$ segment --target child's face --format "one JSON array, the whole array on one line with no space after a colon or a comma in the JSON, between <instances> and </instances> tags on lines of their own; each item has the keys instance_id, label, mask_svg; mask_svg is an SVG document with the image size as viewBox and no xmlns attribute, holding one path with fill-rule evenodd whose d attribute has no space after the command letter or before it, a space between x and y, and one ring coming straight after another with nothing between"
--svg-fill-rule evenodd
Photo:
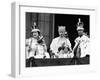
<instances>
[{"instance_id":1,"label":"child's face","mask_svg":"<svg viewBox=\"0 0 100 80\"><path fill-rule=\"evenodd\" d=\"M64 52L67 53L68 53L68 49L69 48L65 47Z\"/></svg>"}]
</instances>

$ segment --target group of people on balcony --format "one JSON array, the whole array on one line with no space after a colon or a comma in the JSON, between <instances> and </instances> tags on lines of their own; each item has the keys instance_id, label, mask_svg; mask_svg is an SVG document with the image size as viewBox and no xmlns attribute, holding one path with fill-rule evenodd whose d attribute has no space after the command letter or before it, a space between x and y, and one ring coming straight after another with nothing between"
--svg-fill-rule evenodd
<instances>
[{"instance_id":1,"label":"group of people on balcony","mask_svg":"<svg viewBox=\"0 0 100 80\"><path fill-rule=\"evenodd\" d=\"M85 32L84 34L84 26L83 21L82 23L79 17L79 20L77 24L76 30L77 30L79 36L75 39L75 45L73 49L72 49L70 40L69 39L67 36L68 34L66 30L66 26L58 26L58 30L59 36L53 39L50 45L50 49L48 53L47 48L44 37L41 34L40 30L35 28L36 24L37 23L34 23L33 28L31 32L32 33L32 37L28 39L26 39L26 57L27 59L32 58L36 58L37 60L37 58L41 59L52 58L73 58L75 55L80 58L83 57L84 57L88 54L90 53L89 50L89 38L86 34Z\"/></svg>"}]
</instances>

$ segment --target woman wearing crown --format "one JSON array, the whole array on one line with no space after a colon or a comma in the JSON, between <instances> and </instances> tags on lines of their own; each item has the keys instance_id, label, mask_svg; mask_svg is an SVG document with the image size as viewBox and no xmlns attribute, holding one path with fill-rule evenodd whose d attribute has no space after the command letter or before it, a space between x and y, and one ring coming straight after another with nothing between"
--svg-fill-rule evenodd
<instances>
[{"instance_id":1,"label":"woman wearing crown","mask_svg":"<svg viewBox=\"0 0 100 80\"><path fill-rule=\"evenodd\" d=\"M31 32L32 33L32 37L26 40L26 47L27 45L26 51L28 55L27 54L27 58L32 58L30 57L37 58L43 58L41 59L45 58L49 58L49 54L47 53L47 49L43 36L41 36L40 31L41 30L34 28L36 27L36 23L34 23L33 28Z\"/></svg>"},{"instance_id":2,"label":"woman wearing crown","mask_svg":"<svg viewBox=\"0 0 100 80\"><path fill-rule=\"evenodd\" d=\"M72 52L71 45L71 44L68 38L66 38L65 33L66 35L66 31L65 26L58 26L58 29L59 37L54 38L51 43L50 48L50 49L53 54L53 58L68 58L70 56L67 55L70 55L71 58L73 56L69 54L71 53Z\"/></svg>"}]
</instances>

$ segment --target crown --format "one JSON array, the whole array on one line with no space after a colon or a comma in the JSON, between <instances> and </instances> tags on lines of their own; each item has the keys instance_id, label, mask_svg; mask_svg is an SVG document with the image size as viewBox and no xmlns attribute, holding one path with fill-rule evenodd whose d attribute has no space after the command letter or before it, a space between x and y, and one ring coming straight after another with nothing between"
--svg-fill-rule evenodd
<instances>
[{"instance_id":1,"label":"crown","mask_svg":"<svg viewBox=\"0 0 100 80\"><path fill-rule=\"evenodd\" d=\"M82 25L83 26L84 25L82 21L81 23L81 19L79 17L78 20L77 26L81 26Z\"/></svg>"},{"instance_id":2,"label":"crown","mask_svg":"<svg viewBox=\"0 0 100 80\"><path fill-rule=\"evenodd\" d=\"M65 31L66 30L66 26L58 26L58 30L64 30Z\"/></svg>"},{"instance_id":3,"label":"crown","mask_svg":"<svg viewBox=\"0 0 100 80\"><path fill-rule=\"evenodd\" d=\"M84 30L83 25L84 27L83 21L82 23L80 17L78 20L77 26L77 30Z\"/></svg>"},{"instance_id":4,"label":"crown","mask_svg":"<svg viewBox=\"0 0 100 80\"><path fill-rule=\"evenodd\" d=\"M35 27L37 27L36 22L34 22L32 27L32 31L30 32L39 31L40 33L40 30Z\"/></svg>"}]
</instances>

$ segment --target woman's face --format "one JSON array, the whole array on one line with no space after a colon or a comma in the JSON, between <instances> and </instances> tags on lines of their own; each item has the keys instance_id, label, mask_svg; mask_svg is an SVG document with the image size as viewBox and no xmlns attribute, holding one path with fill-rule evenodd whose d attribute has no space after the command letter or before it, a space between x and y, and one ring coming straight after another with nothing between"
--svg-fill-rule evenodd
<instances>
[{"instance_id":1,"label":"woman's face","mask_svg":"<svg viewBox=\"0 0 100 80\"><path fill-rule=\"evenodd\" d=\"M65 31L60 30L58 31L60 36L63 37L65 36Z\"/></svg>"},{"instance_id":2,"label":"woman's face","mask_svg":"<svg viewBox=\"0 0 100 80\"><path fill-rule=\"evenodd\" d=\"M39 36L38 32L36 31L33 32L33 37L36 38Z\"/></svg>"}]
</instances>

